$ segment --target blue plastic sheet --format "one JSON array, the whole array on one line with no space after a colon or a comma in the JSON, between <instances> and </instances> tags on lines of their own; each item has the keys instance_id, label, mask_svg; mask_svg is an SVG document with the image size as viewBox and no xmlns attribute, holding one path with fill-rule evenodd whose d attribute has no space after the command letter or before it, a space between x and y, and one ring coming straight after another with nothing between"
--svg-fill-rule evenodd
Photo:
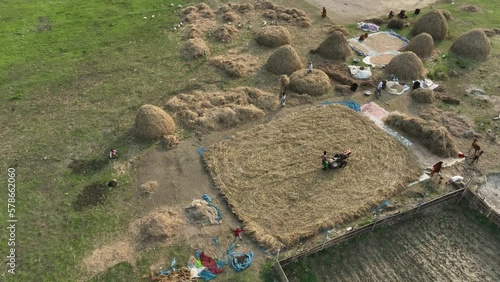
<instances>
[{"instance_id":1,"label":"blue plastic sheet","mask_svg":"<svg viewBox=\"0 0 500 282\"><path fill-rule=\"evenodd\" d=\"M201 156L199 157L203 157L204 152L208 149L204 147L202 148L200 148L196 149L197 153Z\"/></svg>"},{"instance_id":2,"label":"blue plastic sheet","mask_svg":"<svg viewBox=\"0 0 500 282\"><path fill-rule=\"evenodd\" d=\"M236 271L238 272L243 271L243 270L248 268L252 263L253 259L253 252L251 251L248 253L244 253L234 252L235 246L234 242L233 241L227 251L227 255L228 255L227 261L228 265Z\"/></svg>"},{"instance_id":3,"label":"blue plastic sheet","mask_svg":"<svg viewBox=\"0 0 500 282\"><path fill-rule=\"evenodd\" d=\"M360 105L354 101L342 101L336 102L328 101L324 101L319 104L323 105L340 104L348 107L355 111L360 112L361 110Z\"/></svg>"},{"instance_id":4,"label":"blue plastic sheet","mask_svg":"<svg viewBox=\"0 0 500 282\"><path fill-rule=\"evenodd\" d=\"M198 273L198 276L202 278L204 281L208 281L213 279L216 278L217 275L213 274L213 273L206 269L205 269Z\"/></svg>"}]
</instances>

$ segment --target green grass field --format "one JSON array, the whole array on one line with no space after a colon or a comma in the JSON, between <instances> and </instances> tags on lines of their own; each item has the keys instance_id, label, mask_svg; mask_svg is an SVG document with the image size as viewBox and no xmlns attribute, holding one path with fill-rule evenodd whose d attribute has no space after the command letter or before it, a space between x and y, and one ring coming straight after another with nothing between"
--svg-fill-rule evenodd
<instances>
[{"instance_id":1,"label":"green grass field","mask_svg":"<svg viewBox=\"0 0 500 282\"><path fill-rule=\"evenodd\" d=\"M12 1L0 0L0 119L2 123L0 132L1 180L6 186L7 168L16 167L16 275L8 275L5 263L0 267L1 281L80 281L85 275L80 267L81 259L98 243L106 244L128 228L129 219L138 213L138 208L131 205L132 192L127 188L134 176L129 172L117 176L107 157L108 150L113 147L118 149L121 161L133 157L152 144L137 143L130 136L128 131L132 124L137 108L146 103L162 106L168 97L180 92L202 87L204 83L220 80L220 74L202 62L187 61L181 57L179 50L182 38L171 29L179 20L177 4L181 3L186 6L187 1L173 0L168 2L156 0L92 0ZM136 272L126 264L117 265L94 281L137 281L138 277L149 272L148 267L161 253L176 253L180 262L191 251L183 244L147 253L139 258ZM460 19L451 34L452 38L472 27L499 27L500 14L493 1L468 1L472 4L480 3L488 17L452 11L453 15ZM101 183L117 177L121 184L119 189L106 192L106 204L76 211L73 204L85 187L95 183ZM227 45L212 43L212 53L219 53L249 40L251 33L245 33L237 40ZM248 78L223 82L228 88L237 85L261 85L270 81ZM84 172L74 173L68 167L72 159L79 160ZM7 211L6 189L1 190L0 210ZM249 273L238 277L244 281L255 281L256 274ZM8 233L0 232L0 241L7 242ZM8 247L6 243L0 246L1 253L6 255ZM6 218L2 212L0 228L4 229Z\"/></svg>"}]
</instances>

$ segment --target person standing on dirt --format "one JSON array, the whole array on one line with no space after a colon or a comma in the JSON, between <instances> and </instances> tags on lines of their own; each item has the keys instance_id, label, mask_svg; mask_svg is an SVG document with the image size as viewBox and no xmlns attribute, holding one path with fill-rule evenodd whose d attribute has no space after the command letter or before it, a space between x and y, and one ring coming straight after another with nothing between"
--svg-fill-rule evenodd
<instances>
[{"instance_id":1,"label":"person standing on dirt","mask_svg":"<svg viewBox=\"0 0 500 282\"><path fill-rule=\"evenodd\" d=\"M480 157L483 153L483 151L479 151L479 152L474 154L470 163L470 165L475 164L473 163L478 163L478 161Z\"/></svg>"},{"instance_id":2,"label":"person standing on dirt","mask_svg":"<svg viewBox=\"0 0 500 282\"><path fill-rule=\"evenodd\" d=\"M375 91L375 96L378 100L381 96L381 90L386 88L386 84L387 82L385 79L384 81L380 81L377 85Z\"/></svg>"},{"instance_id":3,"label":"person standing on dirt","mask_svg":"<svg viewBox=\"0 0 500 282\"><path fill-rule=\"evenodd\" d=\"M280 103L282 107L284 107L286 103L286 97L287 99L285 91L283 90L280 95Z\"/></svg>"},{"instance_id":4,"label":"person standing on dirt","mask_svg":"<svg viewBox=\"0 0 500 282\"><path fill-rule=\"evenodd\" d=\"M434 174L438 173L439 176L440 174L443 163L444 162L440 161L439 162L433 165L433 169L430 176L433 177L434 175Z\"/></svg>"},{"instance_id":5,"label":"person standing on dirt","mask_svg":"<svg viewBox=\"0 0 500 282\"><path fill-rule=\"evenodd\" d=\"M327 16L327 12L325 7L323 7L322 14L322 18L325 18Z\"/></svg>"},{"instance_id":6,"label":"person standing on dirt","mask_svg":"<svg viewBox=\"0 0 500 282\"><path fill-rule=\"evenodd\" d=\"M235 238L239 238L242 242L243 240L241 236L241 233L245 232L243 231L245 230L239 228L239 227L237 228L232 230L233 235L235 236L233 242L237 239Z\"/></svg>"},{"instance_id":7,"label":"person standing on dirt","mask_svg":"<svg viewBox=\"0 0 500 282\"><path fill-rule=\"evenodd\" d=\"M473 149L474 151L474 156L477 152L481 151L478 141L478 139L474 139L471 145L471 147L469 151L469 155Z\"/></svg>"}]
</instances>

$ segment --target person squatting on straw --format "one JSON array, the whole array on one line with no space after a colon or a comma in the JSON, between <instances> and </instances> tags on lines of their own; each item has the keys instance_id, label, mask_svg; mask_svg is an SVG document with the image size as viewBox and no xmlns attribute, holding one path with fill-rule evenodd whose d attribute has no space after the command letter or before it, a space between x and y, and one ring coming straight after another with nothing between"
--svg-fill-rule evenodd
<instances>
[{"instance_id":1,"label":"person squatting on straw","mask_svg":"<svg viewBox=\"0 0 500 282\"><path fill-rule=\"evenodd\" d=\"M441 173L441 170L443 163L444 162L440 161L439 162L433 165L433 169L430 175L432 177L437 173L440 177Z\"/></svg>"}]
</instances>

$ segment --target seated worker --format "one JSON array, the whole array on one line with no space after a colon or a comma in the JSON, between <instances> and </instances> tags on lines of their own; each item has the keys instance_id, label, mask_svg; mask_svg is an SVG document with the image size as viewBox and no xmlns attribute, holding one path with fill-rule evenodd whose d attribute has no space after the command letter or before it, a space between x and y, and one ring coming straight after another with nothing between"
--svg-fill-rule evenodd
<instances>
[{"instance_id":1,"label":"seated worker","mask_svg":"<svg viewBox=\"0 0 500 282\"><path fill-rule=\"evenodd\" d=\"M325 18L327 16L327 12L325 7L323 7L322 14L322 18Z\"/></svg>"},{"instance_id":2,"label":"seated worker","mask_svg":"<svg viewBox=\"0 0 500 282\"><path fill-rule=\"evenodd\" d=\"M392 19L394 16L394 12L391 10L388 16L388 19Z\"/></svg>"},{"instance_id":3,"label":"seated worker","mask_svg":"<svg viewBox=\"0 0 500 282\"><path fill-rule=\"evenodd\" d=\"M407 17L406 12L405 10L401 10L398 15L398 17L402 19L406 19Z\"/></svg>"},{"instance_id":4,"label":"seated worker","mask_svg":"<svg viewBox=\"0 0 500 282\"><path fill-rule=\"evenodd\" d=\"M327 169L329 165L329 160L327 156L327 152L325 150L323 154L321 157L321 161L323 168L323 169Z\"/></svg>"}]
</instances>

